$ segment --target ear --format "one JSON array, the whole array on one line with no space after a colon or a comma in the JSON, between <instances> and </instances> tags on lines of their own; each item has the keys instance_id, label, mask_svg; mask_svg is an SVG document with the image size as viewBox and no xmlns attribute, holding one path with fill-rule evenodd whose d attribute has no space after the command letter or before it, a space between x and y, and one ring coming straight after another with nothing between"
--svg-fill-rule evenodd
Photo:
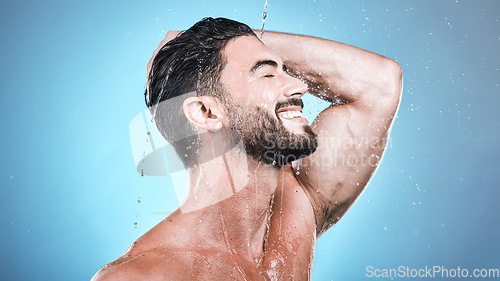
<instances>
[{"instance_id":1,"label":"ear","mask_svg":"<svg viewBox=\"0 0 500 281\"><path fill-rule=\"evenodd\" d=\"M190 97L185 100L183 104L183 110L186 117L190 122L194 126L202 130L211 131L215 132L221 129L225 124L225 115L222 109L222 105L219 99L214 97L208 96L200 96L198 97Z\"/></svg>"}]
</instances>

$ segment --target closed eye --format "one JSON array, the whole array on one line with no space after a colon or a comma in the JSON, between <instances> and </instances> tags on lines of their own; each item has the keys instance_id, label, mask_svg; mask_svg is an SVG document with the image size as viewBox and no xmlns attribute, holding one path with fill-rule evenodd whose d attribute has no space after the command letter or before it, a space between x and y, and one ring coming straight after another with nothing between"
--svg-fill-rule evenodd
<instances>
[{"instance_id":1,"label":"closed eye","mask_svg":"<svg viewBox=\"0 0 500 281\"><path fill-rule=\"evenodd\" d=\"M263 76L263 77L267 78L271 78L276 76L278 74L268 74ZM282 70L284 72L288 74L289 74L288 70L286 66L287 65L283 65Z\"/></svg>"}]
</instances>

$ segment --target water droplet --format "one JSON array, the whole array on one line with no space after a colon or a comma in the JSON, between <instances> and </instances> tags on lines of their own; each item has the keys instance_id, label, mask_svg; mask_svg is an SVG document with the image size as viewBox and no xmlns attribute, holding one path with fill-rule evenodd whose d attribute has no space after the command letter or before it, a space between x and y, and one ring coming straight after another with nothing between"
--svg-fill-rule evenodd
<instances>
[{"instance_id":1,"label":"water droplet","mask_svg":"<svg viewBox=\"0 0 500 281\"><path fill-rule=\"evenodd\" d=\"M261 40L264 32L265 21L268 15L266 10L267 10L268 5L267 0L265 1L264 10L262 14L262 24L260 32L260 38Z\"/></svg>"}]
</instances>

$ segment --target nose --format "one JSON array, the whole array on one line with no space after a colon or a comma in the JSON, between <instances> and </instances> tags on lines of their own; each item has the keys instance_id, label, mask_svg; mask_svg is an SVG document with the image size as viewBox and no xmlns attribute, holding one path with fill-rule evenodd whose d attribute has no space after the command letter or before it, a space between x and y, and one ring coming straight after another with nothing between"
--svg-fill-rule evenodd
<instances>
[{"instance_id":1,"label":"nose","mask_svg":"<svg viewBox=\"0 0 500 281\"><path fill-rule=\"evenodd\" d=\"M307 92L308 88L307 84L303 82L303 81L288 74L285 75L287 76L285 92L284 93L286 97L295 97L299 98L305 94Z\"/></svg>"}]
</instances>

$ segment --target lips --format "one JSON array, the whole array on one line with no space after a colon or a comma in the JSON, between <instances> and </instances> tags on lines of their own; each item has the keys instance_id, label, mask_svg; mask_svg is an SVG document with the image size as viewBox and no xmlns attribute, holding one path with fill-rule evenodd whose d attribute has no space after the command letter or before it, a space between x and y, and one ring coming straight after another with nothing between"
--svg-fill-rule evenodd
<instances>
[{"instance_id":1,"label":"lips","mask_svg":"<svg viewBox=\"0 0 500 281\"><path fill-rule=\"evenodd\" d=\"M303 118L303 115L301 111L303 109L299 106L289 106L287 107L283 107L279 109L277 114L279 118L284 119Z\"/></svg>"},{"instance_id":2,"label":"lips","mask_svg":"<svg viewBox=\"0 0 500 281\"><path fill-rule=\"evenodd\" d=\"M301 100L290 100L283 103L278 104L276 113L278 118L284 122L290 125L295 126L299 126L308 125L308 120L303 117L302 110L303 104Z\"/></svg>"},{"instance_id":3,"label":"lips","mask_svg":"<svg viewBox=\"0 0 500 281\"><path fill-rule=\"evenodd\" d=\"M279 102L276 105L276 114L278 117L281 113L285 112L289 112L291 113L287 113L285 117L290 118L292 118L296 116L301 113L303 106L304 106L302 100L297 98L293 98L285 101Z\"/></svg>"}]
</instances>

